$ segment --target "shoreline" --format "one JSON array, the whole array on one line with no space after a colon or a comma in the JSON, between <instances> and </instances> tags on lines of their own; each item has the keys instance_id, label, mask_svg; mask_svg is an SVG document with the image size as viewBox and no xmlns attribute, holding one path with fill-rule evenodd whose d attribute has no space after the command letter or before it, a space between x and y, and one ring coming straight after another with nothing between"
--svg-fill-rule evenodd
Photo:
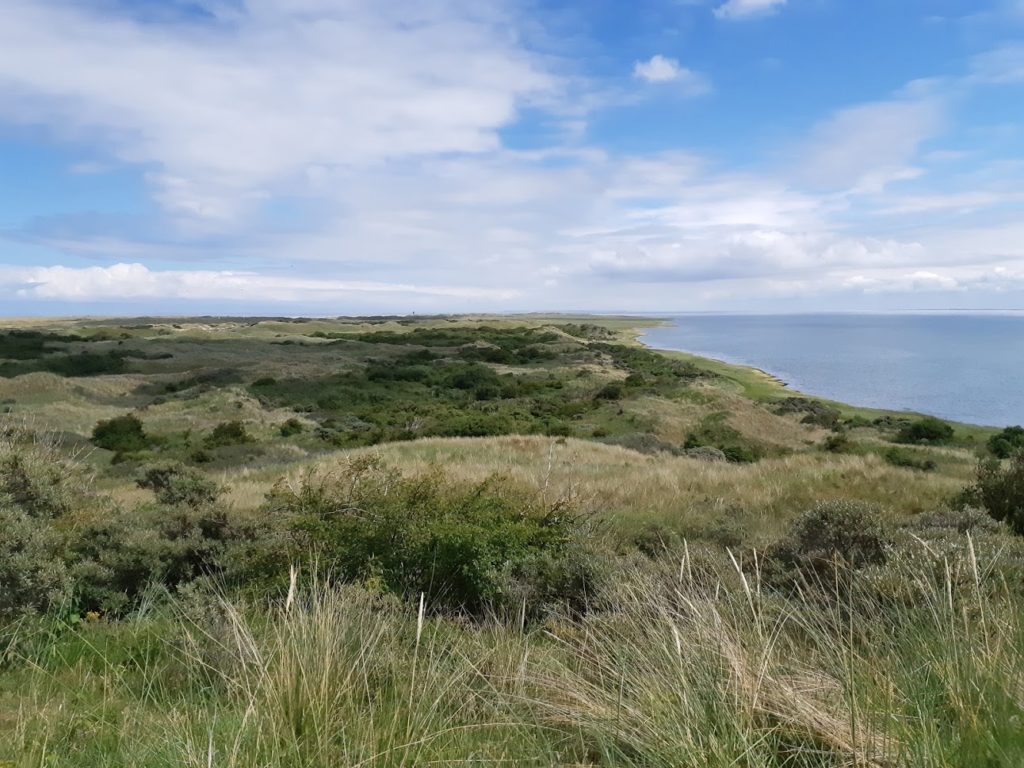
<instances>
[{"instance_id":1,"label":"shoreline","mask_svg":"<svg viewBox=\"0 0 1024 768\"><path fill-rule=\"evenodd\" d=\"M734 363L714 357L683 350L655 346L644 339L649 328L670 326L673 320L663 318L652 318L654 322L639 324L628 333L634 342L662 354L695 363L733 383L746 396L761 402L769 403L787 397L803 397L830 405L838 409L846 416L861 416L872 419L888 417L907 418L920 418L935 415L919 411L856 405L798 389L780 377L756 366ZM971 432L988 434L997 432L1001 427L943 418L946 422Z\"/></svg>"}]
</instances>

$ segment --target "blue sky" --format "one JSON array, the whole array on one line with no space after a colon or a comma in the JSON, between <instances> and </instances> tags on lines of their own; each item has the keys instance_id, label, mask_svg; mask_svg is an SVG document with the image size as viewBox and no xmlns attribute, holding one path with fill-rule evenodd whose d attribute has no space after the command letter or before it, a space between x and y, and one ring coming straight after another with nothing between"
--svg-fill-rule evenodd
<instances>
[{"instance_id":1,"label":"blue sky","mask_svg":"<svg viewBox=\"0 0 1024 768\"><path fill-rule=\"evenodd\" d=\"M0 314L179 313L355 314L369 312L569 310L620 311L778 311L1024 308L1024 0L393 0L5 0L0 8Z\"/></svg>"}]
</instances>

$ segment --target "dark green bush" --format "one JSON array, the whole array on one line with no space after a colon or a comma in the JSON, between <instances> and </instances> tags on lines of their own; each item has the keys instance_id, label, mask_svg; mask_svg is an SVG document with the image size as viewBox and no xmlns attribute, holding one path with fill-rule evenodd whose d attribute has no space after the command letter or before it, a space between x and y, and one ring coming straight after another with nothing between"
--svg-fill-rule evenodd
<instances>
[{"instance_id":1,"label":"dark green bush","mask_svg":"<svg viewBox=\"0 0 1024 768\"><path fill-rule=\"evenodd\" d=\"M942 420L932 417L925 417L902 427L897 434L896 438L898 442L913 444L932 444L939 445L948 443L954 438L954 430L952 426Z\"/></svg>"},{"instance_id":2,"label":"dark green bush","mask_svg":"<svg viewBox=\"0 0 1024 768\"><path fill-rule=\"evenodd\" d=\"M149 441L145 433L141 420L132 413L105 421L101 421L95 427L92 434L92 440L94 444L101 448L119 453L130 453L144 450L149 446Z\"/></svg>"},{"instance_id":3,"label":"dark green bush","mask_svg":"<svg viewBox=\"0 0 1024 768\"><path fill-rule=\"evenodd\" d=\"M1018 426L1012 426L1004 429L989 439L988 444L989 449L993 454L999 458L1004 459L1010 458L1014 454L1024 450L1024 427Z\"/></svg>"},{"instance_id":4,"label":"dark green bush","mask_svg":"<svg viewBox=\"0 0 1024 768\"><path fill-rule=\"evenodd\" d=\"M828 436L822 445L825 451L832 453L846 453L853 447L853 443L845 432L839 432Z\"/></svg>"},{"instance_id":5,"label":"dark green bush","mask_svg":"<svg viewBox=\"0 0 1024 768\"><path fill-rule=\"evenodd\" d=\"M838 425L841 414L838 409L816 400L798 397L792 397L781 400L776 409L778 414L803 414L802 423L829 428L833 428Z\"/></svg>"},{"instance_id":6,"label":"dark green bush","mask_svg":"<svg viewBox=\"0 0 1024 768\"><path fill-rule=\"evenodd\" d=\"M305 426L302 421L294 417L289 419L280 426L279 430L281 437L289 437L303 433L305 430Z\"/></svg>"},{"instance_id":7,"label":"dark green bush","mask_svg":"<svg viewBox=\"0 0 1024 768\"><path fill-rule=\"evenodd\" d=\"M106 613L120 614L137 606L149 588L158 587L172 591L198 579L222 576L231 557L231 547L254 538L250 527L235 525L225 510L215 505L192 507L182 504L172 507L158 504L91 518L77 528L76 535L68 544L66 555L73 580L76 604L82 610L96 610Z\"/></svg>"},{"instance_id":8,"label":"dark green bush","mask_svg":"<svg viewBox=\"0 0 1024 768\"><path fill-rule=\"evenodd\" d=\"M153 490L160 504L173 505L182 504L196 508L211 504L216 501L221 491L217 484L197 470L176 464L165 464L148 467L137 481L138 487Z\"/></svg>"},{"instance_id":9,"label":"dark green bush","mask_svg":"<svg viewBox=\"0 0 1024 768\"><path fill-rule=\"evenodd\" d=\"M494 478L478 484L458 483L438 471L405 478L392 468L371 459L352 460L345 472L337 477L308 476L298 489L280 484L268 498L267 513L290 521L295 556L311 557L343 579L367 583L412 599L423 593L431 609L480 615L489 611L517 613L525 608L527 615L536 617L555 604L582 611L597 582L597 566L585 547L583 522L577 510L565 501L546 502L533 493Z\"/></svg>"},{"instance_id":10,"label":"dark green bush","mask_svg":"<svg viewBox=\"0 0 1024 768\"><path fill-rule=\"evenodd\" d=\"M890 448L882 453L883 459L889 464L893 466L928 472L935 471L938 465L933 459L921 459L912 452L908 450L903 450L896 448Z\"/></svg>"},{"instance_id":11,"label":"dark green bush","mask_svg":"<svg viewBox=\"0 0 1024 768\"><path fill-rule=\"evenodd\" d=\"M204 443L207 448L214 448L252 443L254 439L247 431L243 423L237 420L219 423L206 438Z\"/></svg>"},{"instance_id":12,"label":"dark green bush","mask_svg":"<svg viewBox=\"0 0 1024 768\"><path fill-rule=\"evenodd\" d=\"M963 506L980 506L995 520L1007 523L1017 534L1024 534L1024 453L1017 453L1005 467L998 459L983 460L979 463L975 483L960 496L959 503Z\"/></svg>"},{"instance_id":13,"label":"dark green bush","mask_svg":"<svg viewBox=\"0 0 1024 768\"><path fill-rule=\"evenodd\" d=\"M705 418L700 427L688 435L684 445L686 450L702 447L713 447L719 449L731 463L753 463L762 458L762 451L760 447L750 441L735 429L727 425L724 421L726 414L718 413Z\"/></svg>"},{"instance_id":14,"label":"dark green bush","mask_svg":"<svg viewBox=\"0 0 1024 768\"><path fill-rule=\"evenodd\" d=\"M609 382L599 389L595 396L596 399L603 400L619 400L623 397L625 389L624 385L620 382Z\"/></svg>"}]
</instances>

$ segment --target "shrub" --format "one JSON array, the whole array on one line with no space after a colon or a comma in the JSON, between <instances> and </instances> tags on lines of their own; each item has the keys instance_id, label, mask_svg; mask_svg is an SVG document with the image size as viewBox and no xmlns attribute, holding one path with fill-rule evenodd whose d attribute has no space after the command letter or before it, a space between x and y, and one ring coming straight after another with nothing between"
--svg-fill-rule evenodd
<instances>
[{"instance_id":1,"label":"shrub","mask_svg":"<svg viewBox=\"0 0 1024 768\"><path fill-rule=\"evenodd\" d=\"M209 448L244 444L254 442L254 438L249 434L241 421L235 420L219 423L205 440L205 445Z\"/></svg>"},{"instance_id":2,"label":"shrub","mask_svg":"<svg viewBox=\"0 0 1024 768\"><path fill-rule=\"evenodd\" d=\"M683 453L687 457L711 463L728 461L728 458L724 452L716 448L709 446L700 446L687 449Z\"/></svg>"},{"instance_id":3,"label":"shrub","mask_svg":"<svg viewBox=\"0 0 1024 768\"><path fill-rule=\"evenodd\" d=\"M919 458L909 451L896 448L890 448L882 453L883 459L890 465L903 468L913 469L921 471L930 472L937 469L937 463L931 459L923 459Z\"/></svg>"},{"instance_id":4,"label":"shrub","mask_svg":"<svg viewBox=\"0 0 1024 768\"><path fill-rule=\"evenodd\" d=\"M1016 453L1024 449L1024 427L1018 426L1012 426L1004 429L989 439L988 444L989 450L997 457L1003 459L1009 458Z\"/></svg>"},{"instance_id":5,"label":"shrub","mask_svg":"<svg viewBox=\"0 0 1024 768\"><path fill-rule=\"evenodd\" d=\"M298 419L293 417L289 419L280 426L279 430L281 437L290 437L301 433L305 431L305 425Z\"/></svg>"},{"instance_id":6,"label":"shrub","mask_svg":"<svg viewBox=\"0 0 1024 768\"><path fill-rule=\"evenodd\" d=\"M92 431L92 442L99 447L118 453L129 453L144 450L148 447L149 441L144 431L143 425L139 418L133 414L129 414L99 422Z\"/></svg>"},{"instance_id":7,"label":"shrub","mask_svg":"<svg viewBox=\"0 0 1024 768\"><path fill-rule=\"evenodd\" d=\"M839 410L816 400L798 397L792 397L782 400L777 407L777 413L782 415L789 414L803 414L802 423L829 428L833 428L838 425L841 414Z\"/></svg>"},{"instance_id":8,"label":"shrub","mask_svg":"<svg viewBox=\"0 0 1024 768\"><path fill-rule=\"evenodd\" d=\"M599 389L595 396L596 399L603 400L610 400L612 401L619 400L623 397L625 388L621 382L609 382Z\"/></svg>"},{"instance_id":9,"label":"shrub","mask_svg":"<svg viewBox=\"0 0 1024 768\"><path fill-rule=\"evenodd\" d=\"M846 433L840 432L828 436L822 445L825 451L832 453L845 453L852 449L854 445Z\"/></svg>"},{"instance_id":10,"label":"shrub","mask_svg":"<svg viewBox=\"0 0 1024 768\"><path fill-rule=\"evenodd\" d=\"M0 622L20 614L48 609L62 602L70 595L71 580L64 563L64 537L56 524L73 510L73 502L82 507L90 497L79 482L72 493L70 478L78 479L73 466L63 461L54 449L31 442L20 445L8 445L0 455Z\"/></svg>"},{"instance_id":11,"label":"shrub","mask_svg":"<svg viewBox=\"0 0 1024 768\"><path fill-rule=\"evenodd\" d=\"M198 471L178 464L167 464L148 467L137 481L139 487L154 491L157 499L161 504L174 505L181 504L196 508L215 502L221 491L217 484Z\"/></svg>"},{"instance_id":12,"label":"shrub","mask_svg":"<svg viewBox=\"0 0 1024 768\"><path fill-rule=\"evenodd\" d=\"M954 429L944 421L933 417L925 417L902 427L897 434L896 438L898 442L913 444L944 444L950 442L954 435Z\"/></svg>"},{"instance_id":13,"label":"shrub","mask_svg":"<svg viewBox=\"0 0 1024 768\"><path fill-rule=\"evenodd\" d=\"M490 368L485 365L477 363L470 363L454 367L445 378L445 386L456 389L467 390L477 390L484 387L500 387L501 383L499 376Z\"/></svg>"},{"instance_id":14,"label":"shrub","mask_svg":"<svg viewBox=\"0 0 1024 768\"><path fill-rule=\"evenodd\" d=\"M995 520L983 510L970 507L959 509L944 509L916 516L908 525L909 528L925 533L952 531L961 534L969 533L973 535L984 534L998 535L1006 532L1005 526Z\"/></svg>"},{"instance_id":15,"label":"shrub","mask_svg":"<svg viewBox=\"0 0 1024 768\"><path fill-rule=\"evenodd\" d=\"M853 570L885 563L887 539L878 508L872 505L853 501L821 502L804 513L793 523L786 538L769 551L766 576L777 584L791 586L802 584L828 589L836 587L846 579L839 579Z\"/></svg>"},{"instance_id":16,"label":"shrub","mask_svg":"<svg viewBox=\"0 0 1024 768\"><path fill-rule=\"evenodd\" d=\"M41 456L27 449L24 453L10 453L0 458L0 505L8 505L18 509L29 517L38 520L56 519L71 510L72 497L65 483L68 468L52 456Z\"/></svg>"},{"instance_id":17,"label":"shrub","mask_svg":"<svg viewBox=\"0 0 1024 768\"><path fill-rule=\"evenodd\" d=\"M964 491L959 500L962 506L975 505L982 507L995 520L1007 523L1017 534L1024 534L1024 453L1017 453L1006 467L996 459L985 460L979 463L975 484Z\"/></svg>"},{"instance_id":18,"label":"shrub","mask_svg":"<svg viewBox=\"0 0 1024 768\"><path fill-rule=\"evenodd\" d=\"M268 498L268 512L289 518L295 554L315 557L319 563L346 580L375 584L389 592L412 598L422 594L433 609L480 615L491 610L539 616L556 603L582 611L597 579L596 565L584 546L582 518L574 507L566 501L546 502L530 492L493 478L478 484L458 483L438 471L404 478L396 470L372 459L352 460L342 475L335 477L309 475L297 490L281 483Z\"/></svg>"},{"instance_id":19,"label":"shrub","mask_svg":"<svg viewBox=\"0 0 1024 768\"><path fill-rule=\"evenodd\" d=\"M62 557L62 541L51 526L16 507L0 504L0 623L22 613L44 610L60 603L68 594L70 582Z\"/></svg>"},{"instance_id":20,"label":"shrub","mask_svg":"<svg viewBox=\"0 0 1024 768\"><path fill-rule=\"evenodd\" d=\"M135 607L149 588L156 586L172 591L199 578L220 576L224 572L230 546L239 540L251 538L246 528L233 526L225 511L214 504L195 508L182 504L172 508L162 505L149 505L133 510L95 518L78 529L66 555L71 565L77 603L81 609L120 614Z\"/></svg>"},{"instance_id":21,"label":"shrub","mask_svg":"<svg viewBox=\"0 0 1024 768\"><path fill-rule=\"evenodd\" d=\"M637 452L651 455L664 452L676 455L680 452L677 446L662 440L652 433L629 433L604 438L600 441L606 444L619 446Z\"/></svg>"},{"instance_id":22,"label":"shrub","mask_svg":"<svg viewBox=\"0 0 1024 768\"><path fill-rule=\"evenodd\" d=\"M708 446L721 450L728 460L735 463L753 463L760 459L762 455L761 449L736 430L723 422L727 414L717 413L706 418L698 429L688 435L684 445L684 449L689 449Z\"/></svg>"}]
</instances>

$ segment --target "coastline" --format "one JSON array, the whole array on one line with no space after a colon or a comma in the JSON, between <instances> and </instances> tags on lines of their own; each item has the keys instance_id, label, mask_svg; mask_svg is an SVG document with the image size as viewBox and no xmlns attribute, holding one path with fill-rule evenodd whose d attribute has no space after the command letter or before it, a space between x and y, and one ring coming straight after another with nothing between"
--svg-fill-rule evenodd
<instances>
[{"instance_id":1,"label":"coastline","mask_svg":"<svg viewBox=\"0 0 1024 768\"><path fill-rule=\"evenodd\" d=\"M668 318L651 318L649 322L642 322L648 318L637 318L640 322L629 331L629 337L632 342L673 358L691 362L720 376L746 397L768 404L789 397L803 397L827 404L838 409L846 418L858 416L871 420L885 417L902 418L919 418L931 415L920 411L890 409L855 405L798 389L780 377L755 366L729 362L714 357L676 349L670 349L656 346L645 340L646 330L652 327L670 325L673 321ZM943 418L962 432L981 438L997 432L1000 428Z\"/></svg>"}]
</instances>

